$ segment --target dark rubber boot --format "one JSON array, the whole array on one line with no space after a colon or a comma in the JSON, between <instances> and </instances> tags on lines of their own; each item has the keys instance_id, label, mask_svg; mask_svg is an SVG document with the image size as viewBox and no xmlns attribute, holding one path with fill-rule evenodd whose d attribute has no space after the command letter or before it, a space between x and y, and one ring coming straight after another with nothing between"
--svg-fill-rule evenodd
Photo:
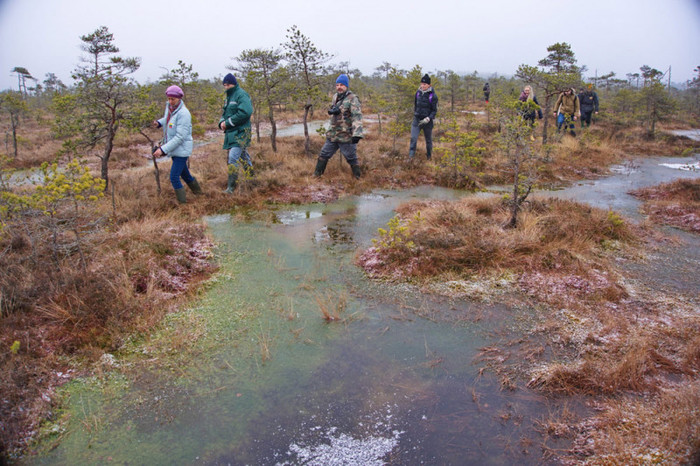
<instances>
[{"instance_id":1,"label":"dark rubber boot","mask_svg":"<svg viewBox=\"0 0 700 466\"><path fill-rule=\"evenodd\" d=\"M182 188L176 189L175 188L175 193L177 200L180 204L185 204L186 202L186 190L183 186Z\"/></svg>"},{"instance_id":2,"label":"dark rubber boot","mask_svg":"<svg viewBox=\"0 0 700 466\"><path fill-rule=\"evenodd\" d=\"M224 192L228 194L232 194L236 188L237 186L238 173L232 173L228 175L228 179L227 188Z\"/></svg>"},{"instance_id":3,"label":"dark rubber boot","mask_svg":"<svg viewBox=\"0 0 700 466\"><path fill-rule=\"evenodd\" d=\"M190 189L195 195L199 195L203 194L203 192L198 182L195 177L195 179L189 183L187 183L187 184Z\"/></svg>"},{"instance_id":4,"label":"dark rubber boot","mask_svg":"<svg viewBox=\"0 0 700 466\"><path fill-rule=\"evenodd\" d=\"M360 179L361 175L360 165L351 165L351 168L353 176L357 179Z\"/></svg>"},{"instance_id":5,"label":"dark rubber boot","mask_svg":"<svg viewBox=\"0 0 700 466\"><path fill-rule=\"evenodd\" d=\"M327 159L317 158L317 162L313 176L317 177L321 177L325 171L328 161Z\"/></svg>"}]
</instances>

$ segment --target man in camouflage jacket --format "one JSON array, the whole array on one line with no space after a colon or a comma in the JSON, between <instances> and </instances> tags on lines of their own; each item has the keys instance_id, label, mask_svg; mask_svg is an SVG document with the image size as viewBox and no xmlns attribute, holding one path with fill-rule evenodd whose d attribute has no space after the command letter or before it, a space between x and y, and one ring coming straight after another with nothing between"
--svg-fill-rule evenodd
<instances>
[{"instance_id":1,"label":"man in camouflage jacket","mask_svg":"<svg viewBox=\"0 0 700 466\"><path fill-rule=\"evenodd\" d=\"M317 160L314 176L319 177L323 175L329 159L340 149L341 154L345 157L351 168L353 176L359 180L361 173L356 151L357 144L363 136L361 104L357 96L349 90L349 77L345 74L340 74L336 81L336 93L333 97L331 106L328 112L330 116L330 127L326 134L326 141Z\"/></svg>"}]
</instances>

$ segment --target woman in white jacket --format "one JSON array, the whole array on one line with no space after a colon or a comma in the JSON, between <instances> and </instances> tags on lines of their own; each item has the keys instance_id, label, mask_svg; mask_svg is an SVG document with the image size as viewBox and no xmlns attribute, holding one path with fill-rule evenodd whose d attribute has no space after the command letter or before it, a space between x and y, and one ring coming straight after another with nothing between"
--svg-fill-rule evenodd
<instances>
[{"instance_id":1,"label":"woman in white jacket","mask_svg":"<svg viewBox=\"0 0 700 466\"><path fill-rule=\"evenodd\" d=\"M186 203L186 191L180 179L182 178L194 194L202 194L201 189L196 179L191 174L187 166L187 162L192 152L193 146L191 114L182 100L184 94L180 86L172 85L166 89L166 95L168 99L163 118L153 122L154 127L163 127L163 144L153 153L153 157L169 156L172 160L172 165L170 173L170 180L175 192L178 202L182 204Z\"/></svg>"}]
</instances>

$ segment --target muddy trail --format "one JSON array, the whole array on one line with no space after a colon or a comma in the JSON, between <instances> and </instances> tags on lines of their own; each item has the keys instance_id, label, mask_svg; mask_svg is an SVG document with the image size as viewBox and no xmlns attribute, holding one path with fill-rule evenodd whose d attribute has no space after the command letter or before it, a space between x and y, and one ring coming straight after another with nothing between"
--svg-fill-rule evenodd
<instances>
[{"instance_id":1,"label":"muddy trail","mask_svg":"<svg viewBox=\"0 0 700 466\"><path fill-rule=\"evenodd\" d=\"M379 227L385 227L398 205L410 199L455 199L467 193L429 187L401 191L380 191L327 204L288 207L251 219L241 212L204 218L219 247L220 272L208 284L206 291L188 308L170 314L156 333L131 340L119 353L103 358L101 374L73 381L64 388L66 412L49 430L36 455L23 459L26 464L317 464L540 464L557 461L543 457L543 450L570 449L570 440L544 435L542 426L564 410L584 416L589 412L584 399L546 398L525 386L526 380L505 381L485 368L479 357L485 350L515 340L537 324L538 312L515 292L506 291L495 300L472 300L442 297L411 285L371 281L353 264L356 252L370 247ZM628 194L630 190L683 177L700 178L700 172L678 168L689 159L650 158L615 167L615 175L547 194L616 210L628 219L639 220L638 201ZM699 290L700 242L697 236L664 229L680 241L664 243L654 251L658 260L626 264L627 271L648 286L697 299Z\"/></svg>"}]
</instances>

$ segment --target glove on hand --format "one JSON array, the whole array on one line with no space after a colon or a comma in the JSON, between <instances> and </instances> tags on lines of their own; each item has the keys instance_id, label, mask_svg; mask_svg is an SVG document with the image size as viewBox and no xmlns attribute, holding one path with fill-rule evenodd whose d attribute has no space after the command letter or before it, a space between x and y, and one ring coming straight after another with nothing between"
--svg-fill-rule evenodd
<instances>
[{"instance_id":1,"label":"glove on hand","mask_svg":"<svg viewBox=\"0 0 700 466\"><path fill-rule=\"evenodd\" d=\"M419 125L422 126L428 124L430 122L430 118L428 117L423 118L425 119L420 120L420 121Z\"/></svg>"},{"instance_id":2,"label":"glove on hand","mask_svg":"<svg viewBox=\"0 0 700 466\"><path fill-rule=\"evenodd\" d=\"M352 142L353 144L357 144L359 142L361 138L359 137L352 137Z\"/></svg>"}]
</instances>

